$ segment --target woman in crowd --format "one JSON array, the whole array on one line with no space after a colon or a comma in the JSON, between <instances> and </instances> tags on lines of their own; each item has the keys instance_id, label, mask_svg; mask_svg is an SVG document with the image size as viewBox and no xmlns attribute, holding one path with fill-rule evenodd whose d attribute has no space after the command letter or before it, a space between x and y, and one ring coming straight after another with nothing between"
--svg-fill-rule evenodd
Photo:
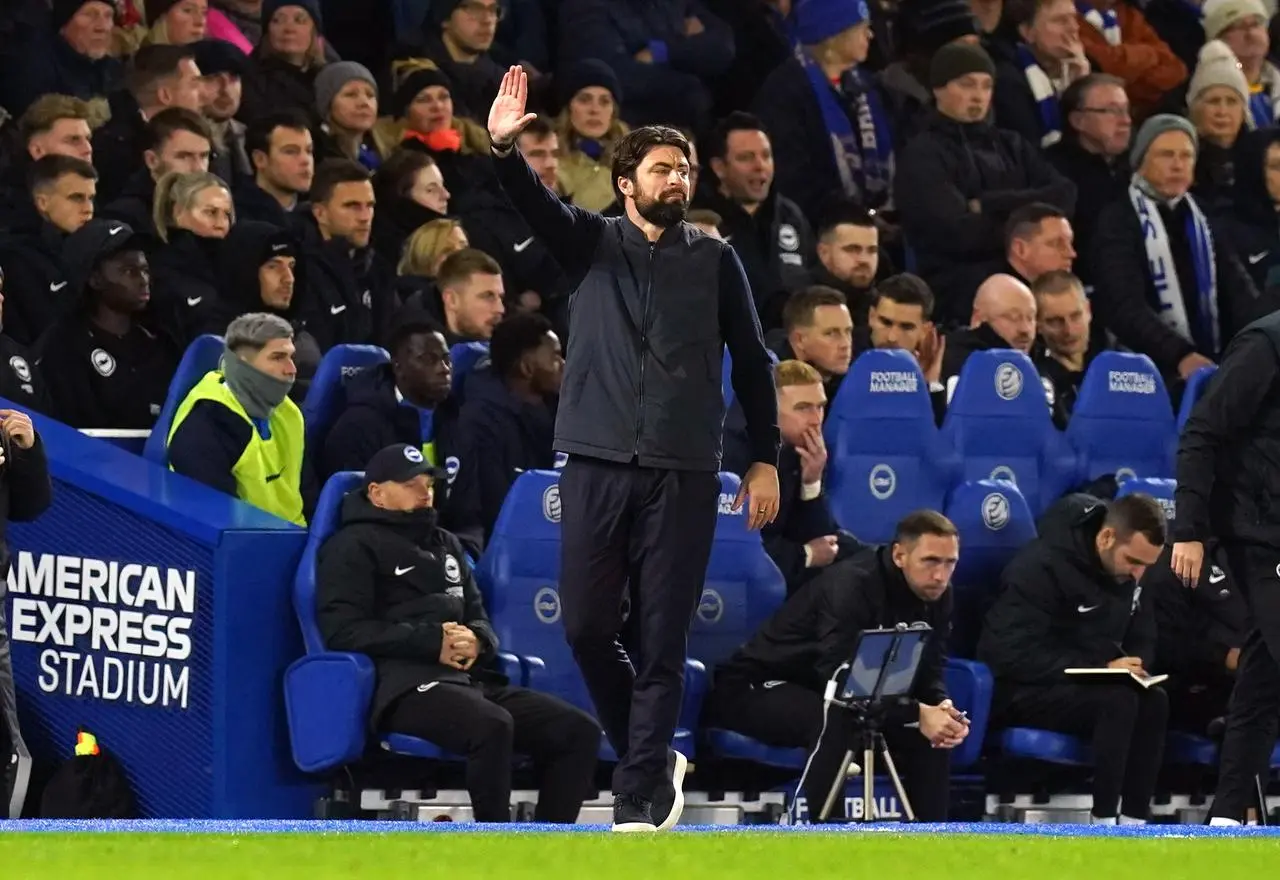
<instances>
[{"instance_id":1,"label":"woman in crowd","mask_svg":"<svg viewBox=\"0 0 1280 880\"><path fill-rule=\"evenodd\" d=\"M419 228L433 221L445 219L448 212L450 195L439 167L430 155L417 150L397 150L382 163L374 179L376 203L372 238L375 250L387 261L397 265L403 256L405 241Z\"/></svg>"},{"instance_id":2,"label":"woman in crowd","mask_svg":"<svg viewBox=\"0 0 1280 880\"><path fill-rule=\"evenodd\" d=\"M369 170L376 170L380 162L379 154L373 144L371 132L377 120L378 94L375 79L368 69L355 62L343 61L326 65L315 78L316 110L322 119L316 142L315 154L318 162L331 158L344 158L356 161Z\"/></svg>"},{"instance_id":3,"label":"woman in crowd","mask_svg":"<svg viewBox=\"0 0 1280 880\"><path fill-rule=\"evenodd\" d=\"M315 111L315 79L327 60L321 33L322 19L318 0L264 0L261 9L264 36L253 53L254 66L243 80L240 118L250 120L286 109L301 110L318 125L319 120Z\"/></svg>"},{"instance_id":4,"label":"woman in crowd","mask_svg":"<svg viewBox=\"0 0 1280 880\"><path fill-rule=\"evenodd\" d=\"M615 200L611 169L613 147L629 128L620 120L621 88L618 79L608 65L596 59L586 59L575 64L565 73L560 84L565 105L556 122L562 152L558 172L560 190L576 205L592 211L605 211Z\"/></svg>"}]
</instances>

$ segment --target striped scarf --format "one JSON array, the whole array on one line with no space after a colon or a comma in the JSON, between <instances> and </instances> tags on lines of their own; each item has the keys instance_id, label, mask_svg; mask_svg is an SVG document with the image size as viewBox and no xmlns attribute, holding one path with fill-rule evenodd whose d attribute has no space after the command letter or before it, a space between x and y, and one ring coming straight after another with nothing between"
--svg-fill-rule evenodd
<instances>
[{"instance_id":1,"label":"striped scarf","mask_svg":"<svg viewBox=\"0 0 1280 880\"><path fill-rule=\"evenodd\" d=\"M1041 148L1048 148L1062 139L1062 122L1057 92L1051 79L1039 64L1026 44L1019 44L1016 51L1019 64L1022 68L1036 104L1040 118L1042 135L1040 141Z\"/></svg>"},{"instance_id":2,"label":"striped scarf","mask_svg":"<svg viewBox=\"0 0 1280 880\"><path fill-rule=\"evenodd\" d=\"M1076 7L1079 14L1084 17L1086 21L1102 34L1107 43L1112 46L1119 46L1122 41L1121 31L1117 17L1112 10L1098 10L1089 5L1082 0L1077 0Z\"/></svg>"}]
</instances>

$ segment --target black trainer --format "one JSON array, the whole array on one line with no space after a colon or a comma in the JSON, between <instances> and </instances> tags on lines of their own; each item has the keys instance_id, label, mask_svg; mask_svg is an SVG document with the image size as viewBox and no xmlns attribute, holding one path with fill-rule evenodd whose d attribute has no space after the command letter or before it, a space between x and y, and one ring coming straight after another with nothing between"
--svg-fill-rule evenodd
<instances>
[{"instance_id":1,"label":"black trainer","mask_svg":"<svg viewBox=\"0 0 1280 880\"><path fill-rule=\"evenodd\" d=\"M675 826L681 817L684 807L683 781L687 771L688 763L687 758L680 752L674 749L669 749L666 775L661 786L655 793L651 813L659 831L669 830Z\"/></svg>"},{"instance_id":2,"label":"black trainer","mask_svg":"<svg viewBox=\"0 0 1280 880\"><path fill-rule=\"evenodd\" d=\"M652 832L657 830L651 815L651 803L643 798L634 795L616 794L614 800L614 819L611 831L621 833L646 832Z\"/></svg>"}]
</instances>

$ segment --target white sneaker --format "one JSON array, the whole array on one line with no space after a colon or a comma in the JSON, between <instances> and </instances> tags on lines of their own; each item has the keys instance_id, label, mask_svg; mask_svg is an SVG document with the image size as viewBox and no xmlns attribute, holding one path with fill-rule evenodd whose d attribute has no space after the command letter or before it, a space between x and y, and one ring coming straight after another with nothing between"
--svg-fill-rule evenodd
<instances>
[{"instance_id":1,"label":"white sneaker","mask_svg":"<svg viewBox=\"0 0 1280 880\"><path fill-rule=\"evenodd\" d=\"M669 786L665 781L663 787L655 793L651 814L658 831L670 830L677 824L682 814L685 801L682 787L688 766L688 760L682 753L674 749L669 749L667 768L670 778Z\"/></svg>"}]
</instances>

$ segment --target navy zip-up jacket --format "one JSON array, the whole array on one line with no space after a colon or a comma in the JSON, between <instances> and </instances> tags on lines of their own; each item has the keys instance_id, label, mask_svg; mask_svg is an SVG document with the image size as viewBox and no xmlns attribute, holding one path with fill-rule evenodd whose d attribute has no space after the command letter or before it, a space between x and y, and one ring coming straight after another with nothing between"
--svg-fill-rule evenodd
<instances>
[{"instance_id":1,"label":"navy zip-up jacket","mask_svg":"<svg viewBox=\"0 0 1280 880\"><path fill-rule=\"evenodd\" d=\"M494 160L498 177L513 204L547 245L569 280L571 328L555 432L556 451L645 467L718 472L721 463L723 422L722 365L726 345L733 361L733 389L744 410L752 460L775 465L780 441L771 364L744 271L731 246L703 234L686 222L670 227L652 244L627 217L607 217L565 204L541 182L515 149Z\"/></svg>"}]
</instances>

